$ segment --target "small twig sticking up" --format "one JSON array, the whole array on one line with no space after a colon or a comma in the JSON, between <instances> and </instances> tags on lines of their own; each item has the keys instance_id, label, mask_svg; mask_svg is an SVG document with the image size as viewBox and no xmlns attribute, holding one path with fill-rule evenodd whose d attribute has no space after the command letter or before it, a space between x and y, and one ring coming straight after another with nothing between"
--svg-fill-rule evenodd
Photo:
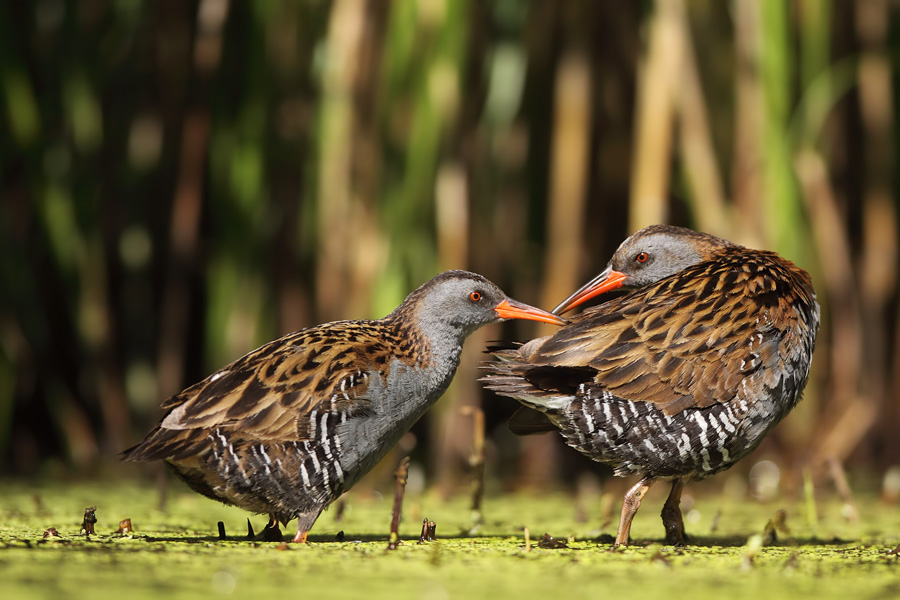
<instances>
[{"instance_id":1,"label":"small twig sticking up","mask_svg":"<svg viewBox=\"0 0 900 600\"><path fill-rule=\"evenodd\" d=\"M422 528L420 535L419 544L423 544L426 540L428 527L428 521L427 517L423 519Z\"/></svg>"},{"instance_id":2,"label":"small twig sticking up","mask_svg":"<svg viewBox=\"0 0 900 600\"><path fill-rule=\"evenodd\" d=\"M225 525L223 521L218 521L220 522L217 522L218 531L218 535L220 540L225 540L227 539L226 534Z\"/></svg>"},{"instance_id":3,"label":"small twig sticking up","mask_svg":"<svg viewBox=\"0 0 900 600\"><path fill-rule=\"evenodd\" d=\"M85 508L82 526L82 533L86 535L91 535L95 534L95 529L94 525L98 522L95 513L97 506L91 507Z\"/></svg>"},{"instance_id":4,"label":"small twig sticking up","mask_svg":"<svg viewBox=\"0 0 900 600\"><path fill-rule=\"evenodd\" d=\"M408 471L410 460L408 456L401 460L395 474L395 490L388 550L395 550L399 544L399 524L401 516L403 498L407 481Z\"/></svg>"},{"instance_id":5,"label":"small twig sticking up","mask_svg":"<svg viewBox=\"0 0 900 600\"><path fill-rule=\"evenodd\" d=\"M419 544L425 543L427 541L434 541L436 538L436 523L425 518L423 521L422 528L419 541Z\"/></svg>"},{"instance_id":6,"label":"small twig sticking up","mask_svg":"<svg viewBox=\"0 0 900 600\"><path fill-rule=\"evenodd\" d=\"M472 417L473 442L472 449L469 459L469 466L471 470L471 479L472 496L471 503L472 517L474 525L479 525L483 522L482 504L484 488L484 456L485 434L484 414L480 407L470 406L464 406L461 410L462 415Z\"/></svg>"}]
</instances>

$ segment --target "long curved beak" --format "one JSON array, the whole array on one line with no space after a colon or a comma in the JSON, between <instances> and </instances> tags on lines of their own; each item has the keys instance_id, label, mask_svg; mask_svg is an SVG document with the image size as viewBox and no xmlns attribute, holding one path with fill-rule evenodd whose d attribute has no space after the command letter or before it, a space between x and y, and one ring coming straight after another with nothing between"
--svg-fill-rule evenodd
<instances>
[{"instance_id":1,"label":"long curved beak","mask_svg":"<svg viewBox=\"0 0 900 600\"><path fill-rule=\"evenodd\" d=\"M563 325L568 322L563 318L540 309L511 299L506 299L495 308L495 311L500 318L507 319L521 319L539 321L559 325Z\"/></svg>"},{"instance_id":2,"label":"long curved beak","mask_svg":"<svg viewBox=\"0 0 900 600\"><path fill-rule=\"evenodd\" d=\"M552 312L555 314L562 314L584 302L601 294L621 287L626 277L624 273L613 270L610 265L606 269L554 308Z\"/></svg>"}]
</instances>

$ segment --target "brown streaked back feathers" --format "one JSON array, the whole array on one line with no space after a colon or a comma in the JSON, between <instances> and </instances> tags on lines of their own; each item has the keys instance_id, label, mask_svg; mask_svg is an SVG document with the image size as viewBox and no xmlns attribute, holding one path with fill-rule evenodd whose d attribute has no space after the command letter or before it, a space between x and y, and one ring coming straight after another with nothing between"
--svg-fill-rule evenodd
<instances>
[{"instance_id":1,"label":"brown streaked back feathers","mask_svg":"<svg viewBox=\"0 0 900 600\"><path fill-rule=\"evenodd\" d=\"M290 442L310 439L311 411L355 415L365 413L368 377L362 367L370 366L372 370L384 370L390 358L387 340L395 334L383 321L341 321L295 332L262 346L164 402L162 408L168 411L161 423L166 426L157 430L157 437L142 444L146 450L128 458L132 460L178 459L197 453L197 444L203 444L209 431L216 429L228 431L232 440L249 439L259 442ZM410 356L393 355L397 358L411 360Z\"/></svg>"},{"instance_id":2,"label":"brown streaked back feathers","mask_svg":"<svg viewBox=\"0 0 900 600\"><path fill-rule=\"evenodd\" d=\"M669 416L689 407L704 407L733 400L744 377L761 367L777 367L777 362L792 358L789 348L805 332L799 331L814 319L798 320L795 315L797 308L812 314L815 302L809 274L771 252L750 250L730 245L719 249L711 258L632 293L587 310L570 319L572 323L548 337L533 340L517 351L506 351L501 358L521 362L522 375L538 389L570 393L574 384L594 385L624 400L651 402ZM576 367L581 371L560 370L560 380L554 383L553 368Z\"/></svg>"}]
</instances>

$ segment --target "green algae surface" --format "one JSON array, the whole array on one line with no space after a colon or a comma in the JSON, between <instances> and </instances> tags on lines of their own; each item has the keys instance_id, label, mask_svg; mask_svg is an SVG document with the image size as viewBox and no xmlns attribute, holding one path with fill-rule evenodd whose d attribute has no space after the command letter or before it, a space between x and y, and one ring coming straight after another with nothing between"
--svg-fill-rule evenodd
<instances>
[{"instance_id":1,"label":"green algae surface","mask_svg":"<svg viewBox=\"0 0 900 600\"><path fill-rule=\"evenodd\" d=\"M663 545L659 513L665 489L649 494L633 525L634 545L613 551L610 543L617 519L602 525L598 498L586 515L569 494L487 496L483 522L475 529L464 498L445 500L428 493L406 498L400 536L403 542L395 551L386 550L392 500L370 492L350 492L341 515L333 508L321 516L306 545L248 540L247 516L258 533L266 519L220 505L173 484L165 510L158 509L158 493L152 485L124 482L38 485L21 482L3 482L0 497L0 596L5 599L60 598L200 598L225 596L255 598L550 598L728 598L900 598L900 511L875 499L857 499L858 520L847 520L839 500L819 500L812 520L808 502L797 500L761 503L706 494L695 502L686 524L692 543L682 549ZM437 540L419 544L419 534L424 517L437 523ZM94 536L80 531L85 507L97 506ZM132 520L133 533L112 533L126 517ZM220 539L216 523L223 521L227 539ZM775 539L764 531L775 522ZM51 526L59 535L43 537Z\"/></svg>"}]
</instances>

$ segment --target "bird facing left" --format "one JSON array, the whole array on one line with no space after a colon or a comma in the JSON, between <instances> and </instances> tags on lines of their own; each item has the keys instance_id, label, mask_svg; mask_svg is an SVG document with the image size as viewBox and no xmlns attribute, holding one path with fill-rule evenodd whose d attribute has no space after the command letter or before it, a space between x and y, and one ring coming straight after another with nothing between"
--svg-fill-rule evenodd
<instances>
[{"instance_id":1,"label":"bird facing left","mask_svg":"<svg viewBox=\"0 0 900 600\"><path fill-rule=\"evenodd\" d=\"M192 489L208 497L257 513L268 513L267 539L281 539L279 524L298 519L294 542L303 542L321 512L369 471L444 392L455 374L465 337L484 325L515 318L563 324L565 319L511 299L483 276L463 271L449 271L439 274L410 294L395 311L378 320L336 321L294 332L260 347L162 403L165 415L141 443L121 453L125 462L164 460Z\"/></svg>"}]
</instances>

